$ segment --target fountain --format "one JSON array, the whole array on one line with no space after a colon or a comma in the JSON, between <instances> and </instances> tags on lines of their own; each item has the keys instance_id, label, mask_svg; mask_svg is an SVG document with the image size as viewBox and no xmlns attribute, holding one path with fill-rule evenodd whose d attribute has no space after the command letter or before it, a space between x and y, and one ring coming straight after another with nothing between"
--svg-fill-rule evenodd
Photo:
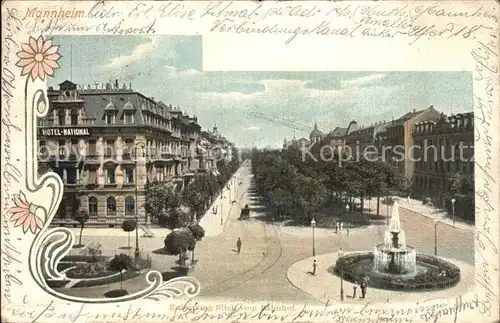
<instances>
[{"instance_id":1,"label":"fountain","mask_svg":"<svg viewBox=\"0 0 500 323\"><path fill-rule=\"evenodd\" d=\"M420 290L449 288L457 284L460 279L460 269L452 263L431 255L417 253L415 249L407 245L405 239L405 233L401 226L398 203L396 201L393 206L390 221L385 233L383 242L375 247L373 252L356 252L344 255L337 260L333 270L335 274L342 275L345 280L355 283L365 280L370 287L394 290Z\"/></svg>"},{"instance_id":2,"label":"fountain","mask_svg":"<svg viewBox=\"0 0 500 323\"><path fill-rule=\"evenodd\" d=\"M374 270L381 273L400 274L414 274L416 271L416 250L406 245L404 232L401 227L399 216L399 210L397 202L395 202L393 207L389 226L385 233L384 243L375 247L374 254Z\"/></svg>"}]
</instances>

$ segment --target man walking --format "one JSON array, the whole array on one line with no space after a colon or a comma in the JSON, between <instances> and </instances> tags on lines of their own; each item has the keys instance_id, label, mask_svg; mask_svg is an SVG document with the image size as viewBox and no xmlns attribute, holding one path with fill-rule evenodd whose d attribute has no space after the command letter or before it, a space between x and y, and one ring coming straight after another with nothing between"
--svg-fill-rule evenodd
<instances>
[{"instance_id":1,"label":"man walking","mask_svg":"<svg viewBox=\"0 0 500 323\"><path fill-rule=\"evenodd\" d=\"M317 265L317 263L315 259L313 262L313 266L312 275L314 276L316 275Z\"/></svg>"},{"instance_id":2,"label":"man walking","mask_svg":"<svg viewBox=\"0 0 500 323\"><path fill-rule=\"evenodd\" d=\"M237 250L238 254L240 254L242 243L241 238L238 238L237 243Z\"/></svg>"},{"instance_id":3,"label":"man walking","mask_svg":"<svg viewBox=\"0 0 500 323\"><path fill-rule=\"evenodd\" d=\"M361 290L362 298L365 299L366 292L367 286L366 281L367 280L363 279L360 286L361 288Z\"/></svg>"}]
</instances>

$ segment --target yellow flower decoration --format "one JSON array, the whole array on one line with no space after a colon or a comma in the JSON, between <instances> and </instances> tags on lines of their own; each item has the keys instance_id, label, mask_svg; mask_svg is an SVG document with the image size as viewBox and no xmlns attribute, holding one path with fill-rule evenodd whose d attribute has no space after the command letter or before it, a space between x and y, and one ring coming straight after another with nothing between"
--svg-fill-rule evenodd
<instances>
[{"instance_id":1,"label":"yellow flower decoration","mask_svg":"<svg viewBox=\"0 0 500 323\"><path fill-rule=\"evenodd\" d=\"M52 40L45 40L43 36L39 36L38 39L31 37L29 38L29 42L21 44L22 51L18 51L17 55L20 59L15 65L22 68L21 76L30 75L33 80L36 78L45 79L45 75L52 76L54 75L54 69L60 68L57 62L62 56L58 53L59 46L52 45Z\"/></svg>"},{"instance_id":2,"label":"yellow flower decoration","mask_svg":"<svg viewBox=\"0 0 500 323\"><path fill-rule=\"evenodd\" d=\"M9 209L10 217L10 222L15 222L14 227L22 226L23 232L25 233L29 230L34 234L43 227L44 223L46 220L47 214L46 209L42 207L28 202L24 194L21 190L19 194L15 195L13 199L15 206Z\"/></svg>"}]
</instances>

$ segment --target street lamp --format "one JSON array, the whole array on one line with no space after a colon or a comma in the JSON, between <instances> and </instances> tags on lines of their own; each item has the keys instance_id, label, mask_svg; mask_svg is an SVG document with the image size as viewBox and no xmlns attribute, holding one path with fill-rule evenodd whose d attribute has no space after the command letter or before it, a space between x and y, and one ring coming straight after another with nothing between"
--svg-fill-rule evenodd
<instances>
[{"instance_id":1,"label":"street lamp","mask_svg":"<svg viewBox=\"0 0 500 323\"><path fill-rule=\"evenodd\" d=\"M454 198L451 199L452 205L452 210L453 222L454 227L455 225L455 205L456 199Z\"/></svg>"},{"instance_id":2,"label":"street lamp","mask_svg":"<svg viewBox=\"0 0 500 323\"><path fill-rule=\"evenodd\" d=\"M311 222L312 231L313 237L313 242L312 240L313 246L312 244L313 250L312 248L313 252L313 258L316 255L315 250L315 230L316 222L314 218L313 218Z\"/></svg>"},{"instance_id":3,"label":"street lamp","mask_svg":"<svg viewBox=\"0 0 500 323\"><path fill-rule=\"evenodd\" d=\"M389 216L390 218L389 209L389 202L391 201L387 200L386 199L387 204L386 205L387 212L386 217L386 222L388 226L389 224Z\"/></svg>"},{"instance_id":4,"label":"street lamp","mask_svg":"<svg viewBox=\"0 0 500 323\"><path fill-rule=\"evenodd\" d=\"M223 204L224 204L222 201L221 206L220 221L221 227L223 224ZM221 198L221 200L225 197L222 195Z\"/></svg>"},{"instance_id":5,"label":"street lamp","mask_svg":"<svg viewBox=\"0 0 500 323\"><path fill-rule=\"evenodd\" d=\"M139 251L139 237L138 233L139 221L138 215L137 214L135 218L136 224L136 245L134 254L136 261L139 259L140 252Z\"/></svg>"},{"instance_id":6,"label":"street lamp","mask_svg":"<svg viewBox=\"0 0 500 323\"><path fill-rule=\"evenodd\" d=\"M137 148L141 147L142 151L143 149L145 144L140 144L140 146L136 145L134 149L135 159L135 202L135 211L136 217L135 215L136 227L136 246L134 254L135 255L135 259L138 260L140 254L139 247L139 236L138 231L139 227L138 206L138 174L137 176L138 171L138 167ZM142 153L142 157L144 157L144 152L143 150ZM145 223L146 225L146 220Z\"/></svg>"},{"instance_id":7,"label":"street lamp","mask_svg":"<svg viewBox=\"0 0 500 323\"><path fill-rule=\"evenodd\" d=\"M437 256L437 227L439 223L439 220L436 219L434 225L434 255Z\"/></svg>"},{"instance_id":8,"label":"street lamp","mask_svg":"<svg viewBox=\"0 0 500 323\"><path fill-rule=\"evenodd\" d=\"M341 267L341 280L340 295L341 301L344 301L344 295L343 280L343 267Z\"/></svg>"}]
</instances>

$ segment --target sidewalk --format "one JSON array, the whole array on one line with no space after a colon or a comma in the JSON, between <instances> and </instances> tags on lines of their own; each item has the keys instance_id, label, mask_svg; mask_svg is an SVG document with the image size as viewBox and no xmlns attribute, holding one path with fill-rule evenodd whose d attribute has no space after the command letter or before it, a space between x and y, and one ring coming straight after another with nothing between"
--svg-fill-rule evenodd
<instances>
[{"instance_id":1,"label":"sidewalk","mask_svg":"<svg viewBox=\"0 0 500 323\"><path fill-rule=\"evenodd\" d=\"M234 180L233 184L229 189L225 186L221 194L215 198L214 203L209 208L205 214L198 223L205 229L205 236L210 237L217 236L221 234L229 216L239 206L238 202L241 196L242 192L248 184L248 168L242 165L235 173L229 181ZM214 206L218 212L214 215ZM232 200L238 201L232 205ZM242 186L238 183L242 181ZM222 215L222 221L220 220Z\"/></svg>"},{"instance_id":2,"label":"sidewalk","mask_svg":"<svg viewBox=\"0 0 500 323\"><path fill-rule=\"evenodd\" d=\"M455 225L453 225L453 220L448 217L446 213L428 205L424 205L422 201L411 199L396 197L399 207L416 214L430 219L434 221L437 220L441 223L461 229L466 230L475 230L474 226L463 222L458 219L455 221ZM370 200L366 199L364 204L365 208L365 212L376 213L376 205L377 201L375 197ZM387 206L384 204L382 204L382 199L381 197L380 210L380 214L387 217L386 210ZM360 203L359 199L355 198L354 201L358 206ZM371 208L369 211L369 205Z\"/></svg>"},{"instance_id":3,"label":"sidewalk","mask_svg":"<svg viewBox=\"0 0 500 323\"><path fill-rule=\"evenodd\" d=\"M400 207L418 214L433 220L438 220L439 222L465 230L475 230L474 226L461 221L461 219L457 219L453 225L453 220L449 218L445 212L441 212L440 210L430 206L424 204L418 200L410 199L398 198L398 202Z\"/></svg>"},{"instance_id":4,"label":"sidewalk","mask_svg":"<svg viewBox=\"0 0 500 323\"><path fill-rule=\"evenodd\" d=\"M122 228L101 228L85 227L83 231L83 237L87 237L91 236L94 237L109 236L124 237L128 237L129 233L124 231ZM155 237L159 236L164 237L169 234L171 230L167 228L153 228L149 227L149 230L153 233ZM80 228L67 228L74 234L76 239L78 239L80 232ZM139 236L143 237L145 233L139 226ZM130 235L135 237L135 230L132 232L130 232Z\"/></svg>"}]
</instances>

